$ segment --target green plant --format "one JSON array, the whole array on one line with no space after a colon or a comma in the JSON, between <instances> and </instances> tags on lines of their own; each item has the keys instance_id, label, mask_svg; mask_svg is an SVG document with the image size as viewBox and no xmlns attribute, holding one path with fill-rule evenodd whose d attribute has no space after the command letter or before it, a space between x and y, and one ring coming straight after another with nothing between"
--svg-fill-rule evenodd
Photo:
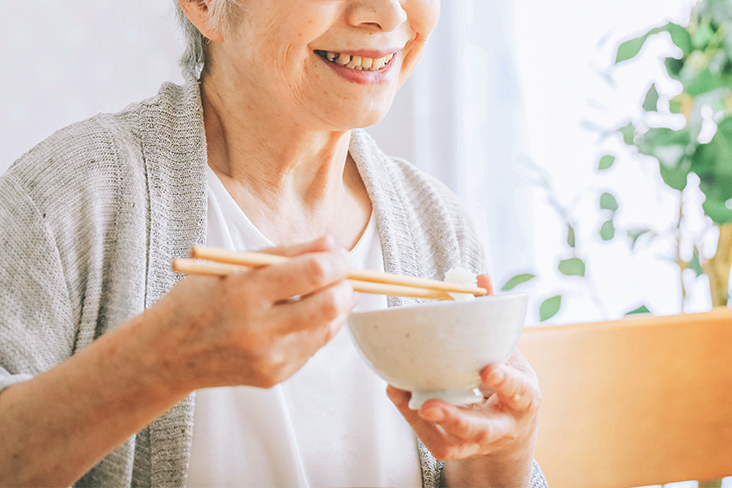
<instances>
[{"instance_id":1,"label":"green plant","mask_svg":"<svg viewBox=\"0 0 732 488\"><path fill-rule=\"evenodd\" d=\"M726 306L729 296L728 285L732 263L732 0L702 0L693 9L687 26L670 23L651 29L642 36L623 42L617 49L615 63L620 70L624 62L639 56L648 39L666 33L680 50L680 56L665 58L666 75L677 82L680 89L673 97L664 97L653 83L648 89L642 102L643 113L617 129L626 145L639 153L656 159L663 183L678 194L678 218L671 235L675 248L675 261L678 266L682 295L682 309L687 295L682 275L687 268L695 271L697 276L706 275L710 283L711 302L715 306ZM616 195L605 191L598 201L603 221L598 236L604 241L627 237L632 249L641 238L647 241L666 237L653 232L650 227L619 230L614 217L619 206ZM702 235L685 235L684 231L688 210L685 206L684 192L696 191L695 183L705 197L702 205L707 224L707 231L718 230L716 254L707 258L700 253ZM585 276L586 261L577 255L575 229L570 213L554 199L547 178L539 178L550 194L550 200L567 227L567 245L574 254L560 260L556 269L565 276ZM559 311L561 296L547 298L541 305L540 318L545 321ZM615 164L615 157L608 154L600 158L596 168L601 174ZM533 278L533 274L524 274L510 280L503 289L510 289ZM681 249L686 244L693 248L692 256L683 259ZM683 115L685 123L682 128L674 128L673 119ZM644 306L631 312L648 311Z\"/></svg>"},{"instance_id":2,"label":"green plant","mask_svg":"<svg viewBox=\"0 0 732 488\"><path fill-rule=\"evenodd\" d=\"M692 11L688 25L684 27L671 23L651 30L641 37L624 42L618 48L616 64L637 56L648 37L668 31L673 42L681 51L681 57L667 57L664 62L668 76L680 83L681 92L667 101L669 114L683 114L686 122L682 130L651 126L646 117L631 122L620 129L626 144L635 148L639 153L654 157L659 163L659 170L665 184L679 193L686 191L691 174L698 177L699 187L705 198L702 206L710 225L720 229L716 254L708 259L702 259L697 242L690 260L682 260L679 250L683 240L682 225L686 215L683 200L680 194L676 239L677 261L680 271L690 268L709 277L713 306L727 305L729 295L728 285L732 256L732 110L732 3L728 0L702 0ZM654 84L647 92L643 105L646 114L657 112L665 105ZM715 125L716 131L710 141L699 140L704 123ZM646 230L638 229L630 237L635 239ZM686 294L681 280L682 293Z\"/></svg>"}]
</instances>

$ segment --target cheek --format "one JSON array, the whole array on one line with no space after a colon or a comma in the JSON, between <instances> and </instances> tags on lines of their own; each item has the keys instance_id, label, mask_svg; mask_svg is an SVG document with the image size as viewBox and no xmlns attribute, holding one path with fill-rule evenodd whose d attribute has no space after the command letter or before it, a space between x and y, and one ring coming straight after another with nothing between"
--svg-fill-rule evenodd
<instances>
[{"instance_id":1,"label":"cheek","mask_svg":"<svg viewBox=\"0 0 732 488\"><path fill-rule=\"evenodd\" d=\"M424 37L428 37L434 29L438 21L440 14L440 0L411 0L408 4L409 10L407 13L412 28L417 34Z\"/></svg>"},{"instance_id":2,"label":"cheek","mask_svg":"<svg viewBox=\"0 0 732 488\"><path fill-rule=\"evenodd\" d=\"M414 36L409 51L405 57L402 67L401 80L402 83L407 79L416 66L423 53L427 40L435 28L439 18L440 10L440 0L413 0L407 4L409 24Z\"/></svg>"}]
</instances>

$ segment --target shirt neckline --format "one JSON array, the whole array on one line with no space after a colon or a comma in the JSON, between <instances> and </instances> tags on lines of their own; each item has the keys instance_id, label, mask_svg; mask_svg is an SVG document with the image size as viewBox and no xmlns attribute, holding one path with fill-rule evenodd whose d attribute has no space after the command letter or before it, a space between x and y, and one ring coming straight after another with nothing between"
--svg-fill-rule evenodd
<instances>
[{"instance_id":1,"label":"shirt neckline","mask_svg":"<svg viewBox=\"0 0 732 488\"><path fill-rule=\"evenodd\" d=\"M256 240L261 241L263 248L270 247L276 247L276 245L257 228L237 203L228 191L219 177L208 164L206 167L208 184L210 191L214 193L223 211L236 220L238 224L247 228L247 231L256 236ZM359 256L366 252L365 246L376 233L376 222L372 204L372 208L367 225L353 248L349 251L349 255L353 257Z\"/></svg>"}]
</instances>

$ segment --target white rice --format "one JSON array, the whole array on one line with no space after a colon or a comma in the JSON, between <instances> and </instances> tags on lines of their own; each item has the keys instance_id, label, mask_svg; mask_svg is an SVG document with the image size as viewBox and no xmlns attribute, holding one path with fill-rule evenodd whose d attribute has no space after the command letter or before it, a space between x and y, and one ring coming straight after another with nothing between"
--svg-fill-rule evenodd
<instances>
[{"instance_id":1,"label":"white rice","mask_svg":"<svg viewBox=\"0 0 732 488\"><path fill-rule=\"evenodd\" d=\"M461 285L477 287L477 275L466 269L461 267L455 267L446 272L444 279L445 282ZM464 293L447 292L455 301L464 301L475 300L474 294Z\"/></svg>"}]
</instances>

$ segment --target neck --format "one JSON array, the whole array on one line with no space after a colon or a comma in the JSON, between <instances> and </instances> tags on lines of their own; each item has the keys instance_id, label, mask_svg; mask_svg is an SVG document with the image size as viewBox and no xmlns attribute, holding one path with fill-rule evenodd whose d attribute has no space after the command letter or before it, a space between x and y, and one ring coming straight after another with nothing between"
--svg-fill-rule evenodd
<instances>
[{"instance_id":1,"label":"neck","mask_svg":"<svg viewBox=\"0 0 732 488\"><path fill-rule=\"evenodd\" d=\"M351 131L313 130L324 125L315 120L303 121L287 113L287 107L270 100L247 99L246 90L220 86L213 82L209 73L204 77L201 88L209 165L218 175L233 198L258 229L278 246L307 241L325 235L332 235L340 246L350 249L361 234L371 211L371 204L355 164L347 155Z\"/></svg>"},{"instance_id":2,"label":"neck","mask_svg":"<svg viewBox=\"0 0 732 488\"><path fill-rule=\"evenodd\" d=\"M252 194L270 200L274 197L298 196L305 202L322 202L345 190L344 176L347 162L350 131L332 131L307 129L265 101L233 99L222 96L218 86L208 77L204 77L201 90L207 140L209 165L220 175L234 180L247 188Z\"/></svg>"}]
</instances>

